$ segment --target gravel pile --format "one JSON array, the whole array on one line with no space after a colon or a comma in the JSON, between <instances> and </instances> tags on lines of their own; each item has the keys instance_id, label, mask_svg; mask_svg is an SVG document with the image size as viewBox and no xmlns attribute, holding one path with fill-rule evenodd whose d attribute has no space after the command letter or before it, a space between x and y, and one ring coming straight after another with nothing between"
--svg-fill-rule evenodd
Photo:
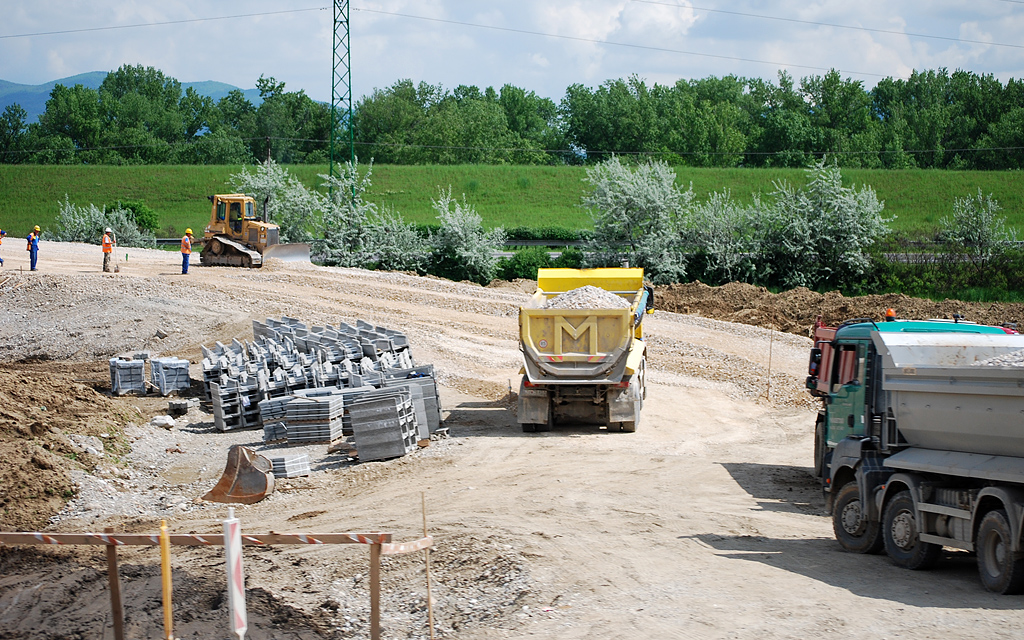
<instances>
[{"instance_id":1,"label":"gravel pile","mask_svg":"<svg viewBox=\"0 0 1024 640\"><path fill-rule=\"evenodd\" d=\"M1024 367L1024 349L1021 350L993 357L985 360L972 363L972 366L1015 367Z\"/></svg>"},{"instance_id":2,"label":"gravel pile","mask_svg":"<svg viewBox=\"0 0 1024 640\"><path fill-rule=\"evenodd\" d=\"M615 294L600 288L590 285L585 286L565 292L550 299L545 303L544 308L551 309L585 309L630 308L630 302Z\"/></svg>"}]
</instances>

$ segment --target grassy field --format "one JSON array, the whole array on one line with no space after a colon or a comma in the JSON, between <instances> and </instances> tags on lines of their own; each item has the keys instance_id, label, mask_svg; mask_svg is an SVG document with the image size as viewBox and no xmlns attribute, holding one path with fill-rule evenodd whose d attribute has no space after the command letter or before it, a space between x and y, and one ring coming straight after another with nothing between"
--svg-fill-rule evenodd
<instances>
[{"instance_id":1,"label":"grassy field","mask_svg":"<svg viewBox=\"0 0 1024 640\"><path fill-rule=\"evenodd\" d=\"M76 204L105 204L123 200L141 200L159 212L162 235L179 235L188 226L201 229L208 222L209 208L205 195L228 192L228 177L242 168L237 166L64 166L0 165L0 226L16 236L25 235L34 223L46 228L52 225L65 194ZM396 210L409 222L434 222L430 199L449 186L475 207L487 226L587 228L591 219L579 205L585 187L583 167L490 166L379 166L374 167L369 200ZM931 235L942 216L950 214L953 200L977 192L992 193L1001 204L1010 226L1024 238L1024 181L1020 172L991 172L843 170L845 185L871 185L885 204L885 216L894 218L892 226L911 235ZM679 183L692 186L699 199L714 191L728 190L737 201L750 202L754 193L769 194L775 181L784 180L800 186L806 181L804 171L792 169L678 169ZM290 172L309 186L317 186L327 166L287 166Z\"/></svg>"}]
</instances>

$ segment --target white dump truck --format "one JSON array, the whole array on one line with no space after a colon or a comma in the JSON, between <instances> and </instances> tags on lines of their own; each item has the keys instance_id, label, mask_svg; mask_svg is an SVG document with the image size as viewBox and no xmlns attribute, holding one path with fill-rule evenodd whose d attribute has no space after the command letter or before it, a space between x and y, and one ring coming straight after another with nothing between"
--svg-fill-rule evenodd
<instances>
[{"instance_id":1,"label":"white dump truck","mask_svg":"<svg viewBox=\"0 0 1024 640\"><path fill-rule=\"evenodd\" d=\"M982 584L996 593L1024 592L1024 368L1024 337L1009 329L971 325L952 326L938 322L876 323L862 321L843 325L814 346L808 388L825 402L826 420L819 420L821 450L815 457L823 459L823 479L837 540L848 550L865 554L885 550L896 565L921 570L935 564L944 546L976 553Z\"/></svg>"}]
</instances>

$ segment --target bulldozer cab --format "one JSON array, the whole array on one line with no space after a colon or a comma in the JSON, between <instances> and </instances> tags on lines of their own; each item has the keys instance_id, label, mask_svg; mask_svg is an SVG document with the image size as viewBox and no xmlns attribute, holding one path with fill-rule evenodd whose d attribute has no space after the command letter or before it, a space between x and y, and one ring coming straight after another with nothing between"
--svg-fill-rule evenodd
<instances>
[{"instance_id":1,"label":"bulldozer cab","mask_svg":"<svg viewBox=\"0 0 1024 640\"><path fill-rule=\"evenodd\" d=\"M224 225L231 230L229 235L240 237L243 232L243 220L258 220L256 215L255 202L251 197L235 194L229 195L216 195L211 197L214 203L214 215L210 225Z\"/></svg>"}]
</instances>

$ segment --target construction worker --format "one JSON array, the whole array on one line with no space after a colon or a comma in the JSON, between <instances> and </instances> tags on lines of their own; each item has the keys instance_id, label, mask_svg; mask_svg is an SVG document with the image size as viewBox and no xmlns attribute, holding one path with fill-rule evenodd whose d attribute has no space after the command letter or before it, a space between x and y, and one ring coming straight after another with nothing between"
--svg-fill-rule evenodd
<instances>
[{"instance_id":1,"label":"construction worker","mask_svg":"<svg viewBox=\"0 0 1024 640\"><path fill-rule=\"evenodd\" d=\"M38 245L41 229L37 224L31 233L27 237L27 249L30 253L30 267L31 271L37 270L37 265Z\"/></svg>"},{"instance_id":2,"label":"construction worker","mask_svg":"<svg viewBox=\"0 0 1024 640\"><path fill-rule=\"evenodd\" d=\"M2 242L3 238L7 235L5 230L0 229L0 244L2 244ZM0 258L0 266L3 266L4 262L1 256Z\"/></svg>"},{"instance_id":3,"label":"construction worker","mask_svg":"<svg viewBox=\"0 0 1024 640\"><path fill-rule=\"evenodd\" d=\"M111 228L107 227L105 230L102 240L103 264L103 272L110 272L111 270L110 264L113 248L116 243L116 239Z\"/></svg>"},{"instance_id":4,"label":"construction worker","mask_svg":"<svg viewBox=\"0 0 1024 640\"><path fill-rule=\"evenodd\" d=\"M193 232L191 228L187 228L181 242L182 266L182 274L188 274L189 262L191 252Z\"/></svg>"}]
</instances>

